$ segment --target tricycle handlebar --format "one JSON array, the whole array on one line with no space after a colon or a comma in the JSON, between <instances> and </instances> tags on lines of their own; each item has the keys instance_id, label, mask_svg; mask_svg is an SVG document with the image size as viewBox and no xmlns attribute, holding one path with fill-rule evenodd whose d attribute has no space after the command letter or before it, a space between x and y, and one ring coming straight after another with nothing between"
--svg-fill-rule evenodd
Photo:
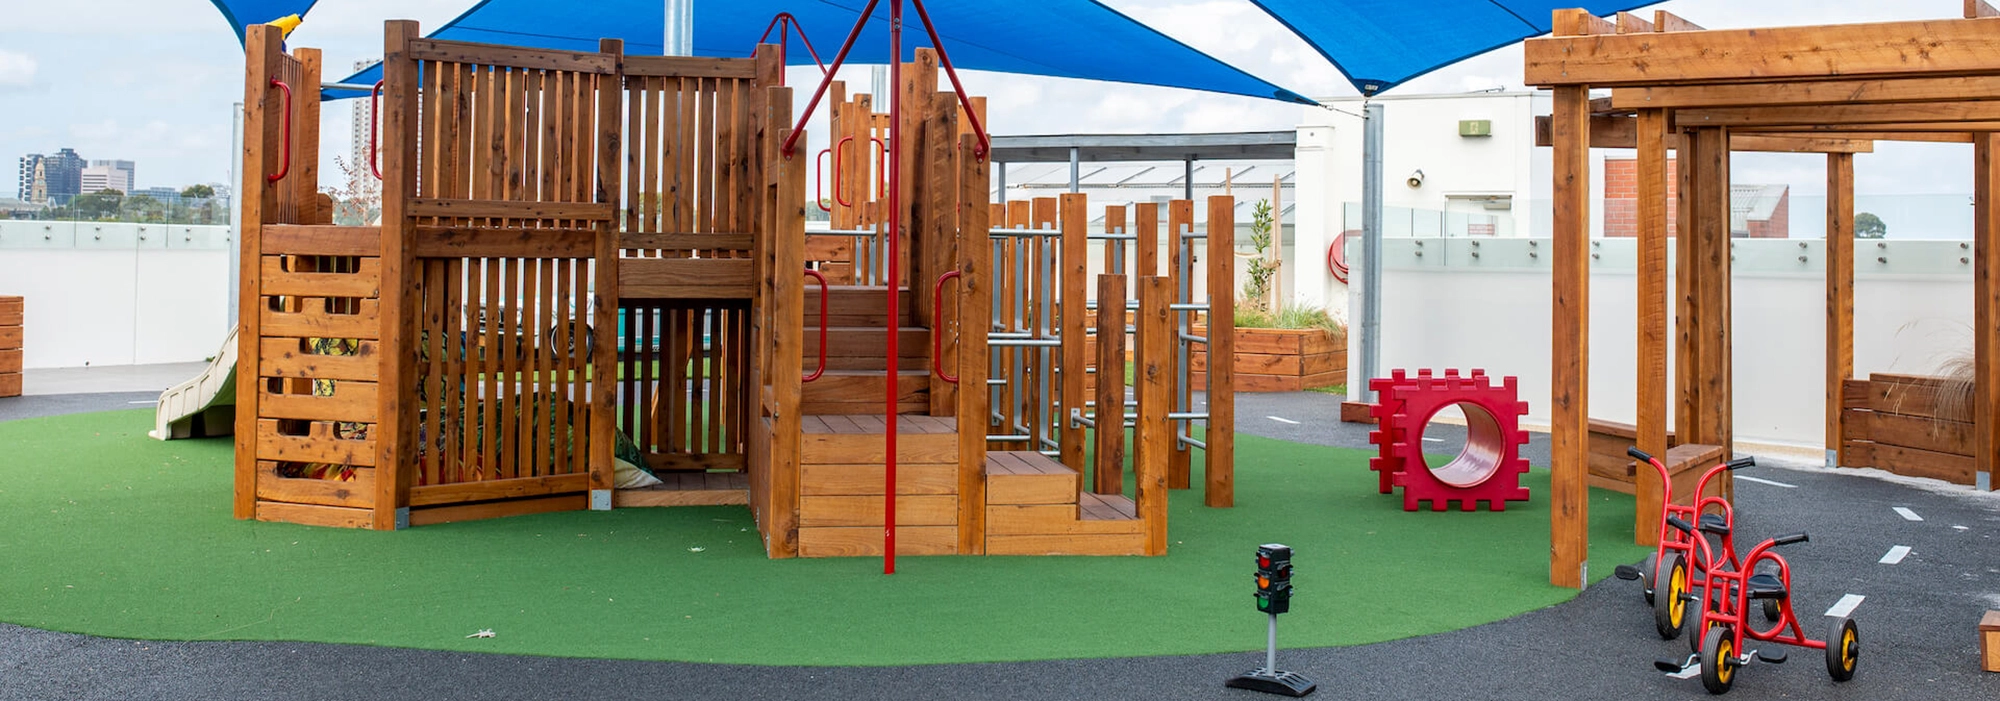
<instances>
[{"instance_id":1,"label":"tricycle handlebar","mask_svg":"<svg viewBox=\"0 0 2000 701\"><path fill-rule=\"evenodd\" d=\"M1733 470L1755 466L1755 457L1743 457L1726 463L1727 468Z\"/></svg>"},{"instance_id":2,"label":"tricycle handlebar","mask_svg":"<svg viewBox=\"0 0 2000 701\"><path fill-rule=\"evenodd\" d=\"M1809 537L1807 533L1801 532L1777 537L1772 540L1772 547L1799 543L1809 542Z\"/></svg>"},{"instance_id":3,"label":"tricycle handlebar","mask_svg":"<svg viewBox=\"0 0 2000 701\"><path fill-rule=\"evenodd\" d=\"M1677 516L1670 516L1665 519L1667 524L1684 533L1692 535L1695 527Z\"/></svg>"}]
</instances>

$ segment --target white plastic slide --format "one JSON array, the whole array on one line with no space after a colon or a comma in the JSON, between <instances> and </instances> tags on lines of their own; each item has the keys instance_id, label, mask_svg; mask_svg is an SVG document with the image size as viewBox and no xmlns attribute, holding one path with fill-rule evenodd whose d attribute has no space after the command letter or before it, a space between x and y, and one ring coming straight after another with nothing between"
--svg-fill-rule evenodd
<instances>
[{"instance_id":1,"label":"white plastic slide","mask_svg":"<svg viewBox=\"0 0 2000 701\"><path fill-rule=\"evenodd\" d=\"M196 377L171 388L161 394L156 409L156 428L148 435L160 440L230 435L233 431L237 349L237 335L233 329L208 366Z\"/></svg>"}]
</instances>

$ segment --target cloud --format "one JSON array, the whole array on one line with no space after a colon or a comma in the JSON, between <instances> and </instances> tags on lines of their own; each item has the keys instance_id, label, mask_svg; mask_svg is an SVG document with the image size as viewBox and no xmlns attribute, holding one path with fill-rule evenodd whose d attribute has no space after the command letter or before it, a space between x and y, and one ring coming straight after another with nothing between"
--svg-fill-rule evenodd
<instances>
[{"instance_id":1,"label":"cloud","mask_svg":"<svg viewBox=\"0 0 2000 701\"><path fill-rule=\"evenodd\" d=\"M22 53L0 49L0 89L17 88L27 88L34 84L39 65L35 57Z\"/></svg>"}]
</instances>

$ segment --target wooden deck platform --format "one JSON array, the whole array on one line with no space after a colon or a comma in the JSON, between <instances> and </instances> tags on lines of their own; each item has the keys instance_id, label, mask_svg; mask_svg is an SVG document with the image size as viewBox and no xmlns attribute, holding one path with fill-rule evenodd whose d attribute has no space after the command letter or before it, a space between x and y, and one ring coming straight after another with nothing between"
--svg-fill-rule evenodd
<instances>
[{"instance_id":1,"label":"wooden deck platform","mask_svg":"<svg viewBox=\"0 0 2000 701\"><path fill-rule=\"evenodd\" d=\"M667 473L661 475L662 484L640 489L622 489L615 492L613 498L613 508L730 505L748 505L749 480L746 474L739 472L703 472L699 473Z\"/></svg>"}]
</instances>

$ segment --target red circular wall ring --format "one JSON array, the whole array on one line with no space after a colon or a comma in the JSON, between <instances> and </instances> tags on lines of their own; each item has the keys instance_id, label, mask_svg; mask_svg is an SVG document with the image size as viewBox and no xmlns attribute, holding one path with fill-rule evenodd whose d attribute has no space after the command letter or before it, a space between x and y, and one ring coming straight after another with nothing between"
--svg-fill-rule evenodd
<instances>
[{"instance_id":1,"label":"red circular wall ring","mask_svg":"<svg viewBox=\"0 0 2000 701\"><path fill-rule=\"evenodd\" d=\"M1346 235L1355 231L1351 230L1338 234L1328 247L1327 256L1327 266L1329 271L1336 280L1344 285L1349 282L1349 267L1346 260L1344 248Z\"/></svg>"}]
</instances>

